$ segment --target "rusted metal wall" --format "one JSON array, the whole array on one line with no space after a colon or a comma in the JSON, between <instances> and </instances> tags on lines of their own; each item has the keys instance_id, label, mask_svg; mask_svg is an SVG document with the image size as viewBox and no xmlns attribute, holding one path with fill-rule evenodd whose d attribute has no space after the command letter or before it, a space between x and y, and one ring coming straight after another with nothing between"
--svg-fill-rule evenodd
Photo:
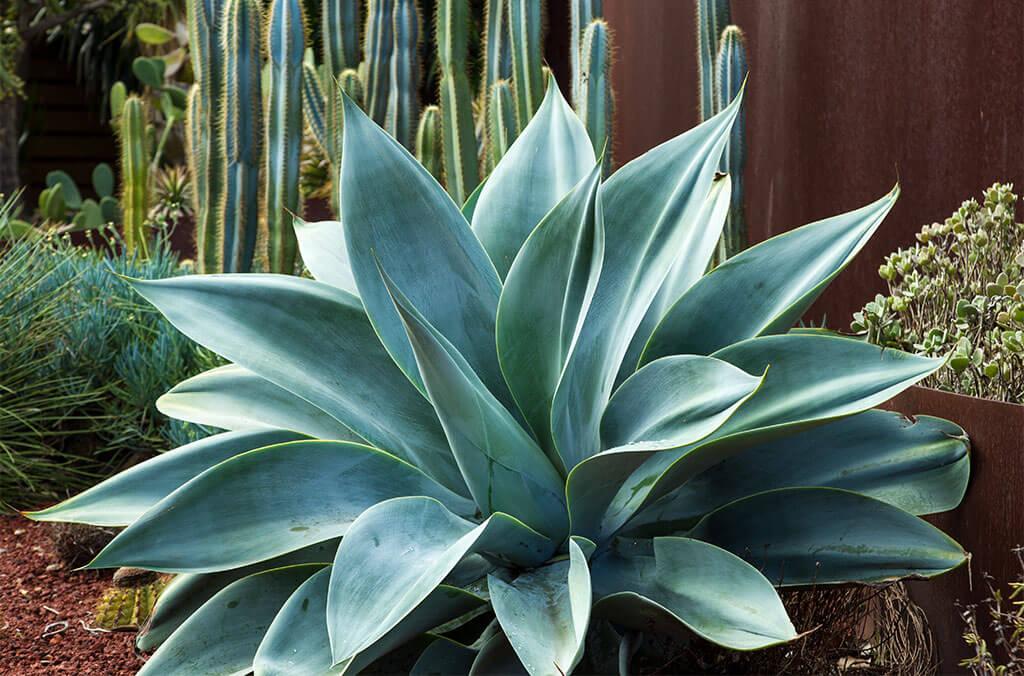
<instances>
[{"instance_id":1,"label":"rusted metal wall","mask_svg":"<svg viewBox=\"0 0 1024 676\"><path fill-rule=\"evenodd\" d=\"M971 440L971 478L965 498L958 509L930 517L931 521L958 541L972 555L968 565L933 580L910 583L911 596L926 612L941 657L940 673L953 673L961 659L970 656L972 650L960 639L964 627L956 603L981 604L990 594L983 574L990 574L1005 596L1008 592L1007 583L1015 580L1021 571L1011 548L1024 544L1024 504L1019 491L1024 484L1024 462L1021 457L1024 438L1024 406L980 399L914 386L886 404L887 408L914 415L926 414L954 420L964 428ZM987 632L990 621L983 606L978 607L978 626Z\"/></svg>"},{"instance_id":2,"label":"rusted metal wall","mask_svg":"<svg viewBox=\"0 0 1024 676\"><path fill-rule=\"evenodd\" d=\"M997 180L1013 181L1024 191L1024 3L1019 0L732 0L733 20L748 34L751 68L747 109L749 159L746 172L746 206L752 240L756 241L828 215L856 208L884 194L898 177L903 189L899 202L873 240L807 316L816 321L827 312L831 328L847 328L851 313L883 288L876 271L882 257L897 246L910 244L921 224L945 218L965 200ZM618 46L612 75L616 93L615 147L617 160L625 161L697 123L696 51L692 0L604 0L605 11Z\"/></svg>"}]
</instances>

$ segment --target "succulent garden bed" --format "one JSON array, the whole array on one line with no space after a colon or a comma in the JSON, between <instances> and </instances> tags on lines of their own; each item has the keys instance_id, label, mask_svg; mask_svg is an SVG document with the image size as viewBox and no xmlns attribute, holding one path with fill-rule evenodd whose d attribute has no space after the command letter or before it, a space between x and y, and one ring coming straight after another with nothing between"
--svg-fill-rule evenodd
<instances>
[{"instance_id":1,"label":"succulent garden bed","mask_svg":"<svg viewBox=\"0 0 1024 676\"><path fill-rule=\"evenodd\" d=\"M117 676L133 674L143 663L132 648L134 632L111 632L94 629L94 611L102 595L111 585L111 571L74 571L61 562L55 551L48 526L14 516L0 516L0 673L27 676L62 674Z\"/></svg>"}]
</instances>

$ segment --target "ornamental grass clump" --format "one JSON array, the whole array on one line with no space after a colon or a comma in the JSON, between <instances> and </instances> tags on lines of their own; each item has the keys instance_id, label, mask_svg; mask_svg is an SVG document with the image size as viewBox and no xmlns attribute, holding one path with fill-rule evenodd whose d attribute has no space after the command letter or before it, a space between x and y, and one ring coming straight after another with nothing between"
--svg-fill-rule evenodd
<instances>
[{"instance_id":1,"label":"ornamental grass clump","mask_svg":"<svg viewBox=\"0 0 1024 676\"><path fill-rule=\"evenodd\" d=\"M161 455L33 517L126 527L89 567L129 566L180 574L167 588L138 644L145 649L159 646L141 673L354 674L418 637L416 672L569 674L582 659L589 626L607 617L629 647L640 630L695 635L735 650L756 650L798 637L775 588L932 577L964 563L965 551L918 515L953 509L963 496L969 470L968 441L955 423L923 416L914 420L873 408L941 367L942 360L885 349L852 338L787 332L876 229L898 195L896 189L861 209L805 226L740 253L706 275L729 202L729 179L715 172L740 102L602 179L602 163L580 122L552 82L536 116L504 155L477 198L460 210L422 164L346 100L341 222L297 227L304 260L317 281L281 275L229 274L130 282L183 332L233 363L182 382L157 403L169 416L230 430Z\"/></svg>"},{"instance_id":2,"label":"ornamental grass clump","mask_svg":"<svg viewBox=\"0 0 1024 676\"><path fill-rule=\"evenodd\" d=\"M917 235L917 245L891 253L878 271L889 287L889 295L879 295L854 316L851 328L875 344L937 357L951 353L950 364L922 381L925 385L978 397L1020 403L1024 397L1024 225L1015 220L1017 198L1010 184L995 184L985 192L982 204L970 198L945 222L925 225Z\"/></svg>"}]
</instances>

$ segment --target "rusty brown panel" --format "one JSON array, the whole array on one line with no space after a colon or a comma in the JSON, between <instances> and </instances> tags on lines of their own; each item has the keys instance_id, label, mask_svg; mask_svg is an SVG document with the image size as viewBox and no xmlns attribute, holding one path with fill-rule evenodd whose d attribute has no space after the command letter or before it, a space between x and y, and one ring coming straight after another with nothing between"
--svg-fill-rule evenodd
<instances>
[{"instance_id":1,"label":"rusty brown panel","mask_svg":"<svg viewBox=\"0 0 1024 676\"><path fill-rule=\"evenodd\" d=\"M939 647L943 673L955 672L957 663L970 653L961 638L963 628L955 602L979 603L989 595L981 574L990 573L1001 585L1016 578L1020 571L1010 548L1024 544L1024 502L1019 494L1024 482L1024 406L976 398L914 386L883 406L907 414L936 416L954 421L964 428L971 440L971 476L965 499L958 509L928 519L958 541L972 556L970 564L939 578L910 584L912 596L925 610ZM978 624L987 628L988 618L982 608Z\"/></svg>"},{"instance_id":2,"label":"rusty brown panel","mask_svg":"<svg viewBox=\"0 0 1024 676\"><path fill-rule=\"evenodd\" d=\"M876 271L882 257L896 247L909 245L920 225L947 217L962 202L997 180L1011 181L1024 188L1024 49L1024 14L1019 3L982 0L733 0L733 20L748 33L751 68L748 105L747 213L753 241L865 204L885 193L898 177L903 189L901 199L872 241L807 316L816 320L827 313L831 327L845 328L852 312L883 287ZM617 94L616 149L619 160L626 160L692 126L697 120L696 56L692 1L686 0L605 0L605 12L617 37L618 55L612 71Z\"/></svg>"}]
</instances>

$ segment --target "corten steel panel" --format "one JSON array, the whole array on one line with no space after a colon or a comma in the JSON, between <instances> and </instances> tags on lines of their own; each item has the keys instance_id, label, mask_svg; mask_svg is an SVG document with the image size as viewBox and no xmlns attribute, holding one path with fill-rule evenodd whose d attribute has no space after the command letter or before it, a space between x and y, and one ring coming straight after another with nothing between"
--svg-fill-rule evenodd
<instances>
[{"instance_id":1,"label":"corten steel panel","mask_svg":"<svg viewBox=\"0 0 1024 676\"><path fill-rule=\"evenodd\" d=\"M747 106L749 156L746 171L746 205L752 241L864 204L884 194L898 177L904 189L899 202L872 241L807 316L818 321L827 312L830 327L845 328L852 313L883 287L876 272L882 256L897 247L908 245L921 225L945 218L963 202L997 180L1013 181L1024 191L1024 1L1008 0L733 0L733 21L747 31L751 68ZM692 0L605 0L605 11L618 47L612 75L616 93L615 148L617 161L625 161L697 123L696 51Z\"/></svg>"},{"instance_id":2,"label":"corten steel panel","mask_svg":"<svg viewBox=\"0 0 1024 676\"><path fill-rule=\"evenodd\" d=\"M1021 497L1021 488L1024 484L1024 406L980 399L914 386L884 406L908 414L927 414L955 421L964 428L971 440L971 477L965 499L958 509L928 519L957 540L972 556L969 565L930 581L910 583L911 595L926 612L940 652L942 673L954 673L959 660L969 655L969 650L961 638L963 628L955 602L979 603L989 595L982 573L992 574L1007 594L1006 582L1016 579L1020 571L1011 548L1024 543L1024 501ZM987 630L989 619L983 608L979 608L979 626Z\"/></svg>"}]
</instances>

